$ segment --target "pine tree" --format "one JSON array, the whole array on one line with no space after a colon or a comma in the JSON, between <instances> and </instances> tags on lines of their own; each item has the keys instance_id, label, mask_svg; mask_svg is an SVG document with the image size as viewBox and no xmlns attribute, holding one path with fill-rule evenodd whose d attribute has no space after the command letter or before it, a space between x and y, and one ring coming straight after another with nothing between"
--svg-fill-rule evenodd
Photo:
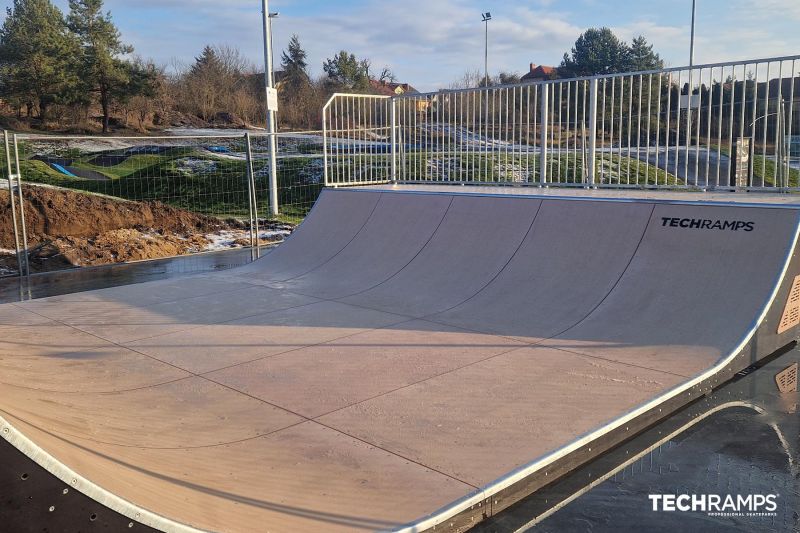
<instances>
[{"instance_id":1,"label":"pine tree","mask_svg":"<svg viewBox=\"0 0 800 533\"><path fill-rule=\"evenodd\" d=\"M570 53L564 55L559 71L561 76L587 76L600 75L627 71L630 67L630 49L626 43L615 36L610 28L591 28L582 34L577 40Z\"/></svg>"},{"instance_id":2,"label":"pine tree","mask_svg":"<svg viewBox=\"0 0 800 533\"><path fill-rule=\"evenodd\" d=\"M282 59L281 64L284 74L284 82L286 86L294 92L298 92L309 84L310 78L307 69L307 54L300 44L299 39L297 35L292 35L286 51L282 52Z\"/></svg>"},{"instance_id":3,"label":"pine tree","mask_svg":"<svg viewBox=\"0 0 800 533\"><path fill-rule=\"evenodd\" d=\"M53 104L64 100L70 89L77 81L71 62L77 52L77 42L69 33L62 13L48 0L14 0L12 7L7 8L7 16L0 31L0 76L5 93L21 105L26 105L29 117L35 104L38 108L40 118L46 119L48 108Z\"/></svg>"},{"instance_id":4,"label":"pine tree","mask_svg":"<svg viewBox=\"0 0 800 533\"><path fill-rule=\"evenodd\" d=\"M334 58L330 58L325 61L322 68L328 77L328 84L338 89L343 89L353 91L364 91L369 89L369 60L358 60L355 55L342 49Z\"/></svg>"},{"instance_id":5,"label":"pine tree","mask_svg":"<svg viewBox=\"0 0 800 533\"><path fill-rule=\"evenodd\" d=\"M124 88L129 82L130 69L125 61L121 60L118 56L131 53L133 48L122 43L119 31L114 24L109 13L103 13L103 0L69 0L70 12L67 19L69 27L80 39L82 50L80 66L81 79L86 91L98 93L103 115L103 133L108 132L111 106L114 95L124 92Z\"/></svg>"},{"instance_id":6,"label":"pine tree","mask_svg":"<svg viewBox=\"0 0 800 533\"><path fill-rule=\"evenodd\" d=\"M202 51L200 56L195 58L195 63L191 66L190 75L199 76L205 76L209 75L213 76L217 76L221 75L224 69L223 65L217 53L213 47L207 44Z\"/></svg>"},{"instance_id":7,"label":"pine tree","mask_svg":"<svg viewBox=\"0 0 800 533\"><path fill-rule=\"evenodd\" d=\"M649 44L644 36L639 36L634 38L630 47L630 70L636 71L657 70L664 68L664 63L658 54L654 52L653 45Z\"/></svg>"}]
</instances>

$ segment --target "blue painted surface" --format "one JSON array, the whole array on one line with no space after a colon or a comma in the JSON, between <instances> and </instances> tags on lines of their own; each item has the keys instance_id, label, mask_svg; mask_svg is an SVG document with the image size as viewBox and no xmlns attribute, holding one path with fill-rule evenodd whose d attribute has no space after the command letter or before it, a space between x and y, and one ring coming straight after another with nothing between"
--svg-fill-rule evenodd
<instances>
[{"instance_id":1,"label":"blue painted surface","mask_svg":"<svg viewBox=\"0 0 800 533\"><path fill-rule=\"evenodd\" d=\"M64 167L60 165L55 163L51 163L51 165L54 169L67 176L72 177L78 177Z\"/></svg>"}]
</instances>

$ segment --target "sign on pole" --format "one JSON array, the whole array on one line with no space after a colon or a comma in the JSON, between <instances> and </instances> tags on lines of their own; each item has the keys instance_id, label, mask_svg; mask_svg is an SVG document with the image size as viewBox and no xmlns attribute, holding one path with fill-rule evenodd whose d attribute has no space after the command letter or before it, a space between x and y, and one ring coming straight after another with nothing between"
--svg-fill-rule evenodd
<instances>
[{"instance_id":1,"label":"sign on pole","mask_svg":"<svg viewBox=\"0 0 800 533\"><path fill-rule=\"evenodd\" d=\"M278 111L278 90L272 87L267 87L266 91L267 97L267 111L276 112Z\"/></svg>"}]
</instances>

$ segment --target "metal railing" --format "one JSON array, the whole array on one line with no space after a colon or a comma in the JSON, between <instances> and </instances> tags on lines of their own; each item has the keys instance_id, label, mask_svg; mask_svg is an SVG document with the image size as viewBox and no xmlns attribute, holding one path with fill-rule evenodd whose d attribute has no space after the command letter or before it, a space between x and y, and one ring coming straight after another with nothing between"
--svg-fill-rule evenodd
<instances>
[{"instance_id":1,"label":"metal railing","mask_svg":"<svg viewBox=\"0 0 800 533\"><path fill-rule=\"evenodd\" d=\"M800 191L800 132L797 109L800 92L799 55L599 76L385 97L357 95L334 95L323 110L326 147L326 184L335 186L386 182L411 183L427 182L473 184L488 183L545 186L616 187ZM351 160L370 163L341 166L342 144ZM378 105L380 113L369 111Z\"/></svg>"},{"instance_id":2,"label":"metal railing","mask_svg":"<svg viewBox=\"0 0 800 533\"><path fill-rule=\"evenodd\" d=\"M250 247L256 257L262 244L279 239L307 214L323 186L324 162L322 131L269 134L256 132L193 136L123 137L37 135L4 133L4 144L0 149L0 275L24 275L56 267L85 266L189 254L239 247ZM276 188L272 188L270 142L273 137L277 145ZM16 255L12 269L9 251ZM51 256L58 251L58 262Z\"/></svg>"},{"instance_id":3,"label":"metal railing","mask_svg":"<svg viewBox=\"0 0 800 533\"><path fill-rule=\"evenodd\" d=\"M325 186L353 184L369 184L384 183L390 180L394 172L396 141L395 135L396 127L393 101L387 96L337 93L330 98L323 108L322 112L323 116L325 179Z\"/></svg>"}]
</instances>

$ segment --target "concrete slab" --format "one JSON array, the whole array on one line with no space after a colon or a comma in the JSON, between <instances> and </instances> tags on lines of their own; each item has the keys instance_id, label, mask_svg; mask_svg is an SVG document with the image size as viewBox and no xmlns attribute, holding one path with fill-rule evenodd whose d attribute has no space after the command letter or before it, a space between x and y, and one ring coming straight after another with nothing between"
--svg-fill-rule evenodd
<instances>
[{"instance_id":1,"label":"concrete slab","mask_svg":"<svg viewBox=\"0 0 800 533\"><path fill-rule=\"evenodd\" d=\"M115 310L89 314L63 320L64 323L112 342L123 343L145 338L191 329L205 325L226 322L271 311L307 305L319 300L310 297L272 289L265 287L252 287L230 293L220 293L142 307L127 305Z\"/></svg>"},{"instance_id":2,"label":"concrete slab","mask_svg":"<svg viewBox=\"0 0 800 533\"><path fill-rule=\"evenodd\" d=\"M173 516L182 522L204 530L255 531L267 528L272 531L369 531L389 529L403 523L406 517L426 513L474 491L472 487L310 421L265 437L214 447L167 450L111 446L76 437L58 437L12 417L13 422L33 437L48 451L54 452L108 489L145 508L169 508Z\"/></svg>"},{"instance_id":3,"label":"concrete slab","mask_svg":"<svg viewBox=\"0 0 800 533\"><path fill-rule=\"evenodd\" d=\"M49 323L53 323L53 321L36 313L23 309L14 305L0 305L0 325L11 326L45 325Z\"/></svg>"},{"instance_id":4,"label":"concrete slab","mask_svg":"<svg viewBox=\"0 0 800 533\"><path fill-rule=\"evenodd\" d=\"M472 333L419 320L416 320L355 335L307 348L265 358L255 362L208 374L209 378L307 417L313 418L457 369L517 348L521 343L499 337Z\"/></svg>"},{"instance_id":5,"label":"concrete slab","mask_svg":"<svg viewBox=\"0 0 800 533\"><path fill-rule=\"evenodd\" d=\"M547 348L530 347L520 349L361 403L320 418L320 422L476 486L482 486L600 426L681 381L681 377L593 359Z\"/></svg>"},{"instance_id":6,"label":"concrete slab","mask_svg":"<svg viewBox=\"0 0 800 533\"><path fill-rule=\"evenodd\" d=\"M191 374L142 354L111 344L100 347L74 348L59 345L57 349L51 349L49 355L40 349L26 353L21 349L8 349L0 358L0 383L16 387L46 392L83 393L106 393L137 389L169 382L187 377Z\"/></svg>"},{"instance_id":7,"label":"concrete slab","mask_svg":"<svg viewBox=\"0 0 800 533\"><path fill-rule=\"evenodd\" d=\"M48 324L33 326L0 326L0 356L7 358L26 356L36 358L58 357L63 355L110 346L109 342L71 327L60 324Z\"/></svg>"},{"instance_id":8,"label":"concrete slab","mask_svg":"<svg viewBox=\"0 0 800 533\"><path fill-rule=\"evenodd\" d=\"M79 437L101 443L125 447L152 448L191 448L211 446L258 437L301 422L301 417L196 376L175 381L126 391L99 394L82 392L62 393L36 391L14 387L4 387L0 396L0 408L24 420L36 420L40 429L63 436ZM130 417L130 405L135 405L139 416Z\"/></svg>"},{"instance_id":9,"label":"concrete slab","mask_svg":"<svg viewBox=\"0 0 800 533\"><path fill-rule=\"evenodd\" d=\"M366 330L408 321L406 317L368 310L333 302L320 302L273 313L267 313L229 322L225 324L203 326L182 332L158 336L131 342L126 345L143 353L195 373L205 373L288 351L294 351L304 347L354 335Z\"/></svg>"}]
</instances>

